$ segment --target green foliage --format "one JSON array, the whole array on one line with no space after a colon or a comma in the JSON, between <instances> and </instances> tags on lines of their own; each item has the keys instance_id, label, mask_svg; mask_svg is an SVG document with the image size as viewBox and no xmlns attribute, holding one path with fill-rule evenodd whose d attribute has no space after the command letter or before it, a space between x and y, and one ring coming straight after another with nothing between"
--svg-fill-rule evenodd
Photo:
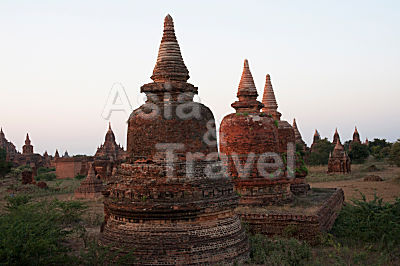
<instances>
[{"instance_id":1,"label":"green foliage","mask_svg":"<svg viewBox=\"0 0 400 266\"><path fill-rule=\"evenodd\" d=\"M81 180L85 178L87 176L79 174L74 177L74 178L78 180Z\"/></svg>"},{"instance_id":2,"label":"green foliage","mask_svg":"<svg viewBox=\"0 0 400 266\"><path fill-rule=\"evenodd\" d=\"M5 150L0 148L0 177L3 177L10 172L12 167L12 163L6 161L6 152Z\"/></svg>"},{"instance_id":3,"label":"green foliage","mask_svg":"<svg viewBox=\"0 0 400 266\"><path fill-rule=\"evenodd\" d=\"M0 217L0 265L111 265L111 264L122 265L129 264L135 261L133 255L132 250L127 254L123 254L108 247L101 246L94 241L87 241L86 232L83 226L82 214L86 211L87 207L84 203L76 201L57 201L59 200L34 202L29 196L22 195L22 196L7 197L7 204L3 214ZM85 249L82 249L78 256L65 244L72 236L81 238L85 244Z\"/></svg>"},{"instance_id":4,"label":"green foliage","mask_svg":"<svg viewBox=\"0 0 400 266\"><path fill-rule=\"evenodd\" d=\"M333 235L351 242L375 244L377 248L389 249L400 245L400 197L393 203L385 203L382 198L379 198L375 195L374 199L368 202L366 201L366 197L362 194L362 200L352 200L353 204L346 204L342 209L332 229Z\"/></svg>"},{"instance_id":5,"label":"green foliage","mask_svg":"<svg viewBox=\"0 0 400 266\"><path fill-rule=\"evenodd\" d=\"M377 159L380 160L388 157L390 152L391 144L392 143L387 142L386 139L379 139L375 138L374 140L369 142L369 146L370 154L374 156L376 160Z\"/></svg>"},{"instance_id":6,"label":"green foliage","mask_svg":"<svg viewBox=\"0 0 400 266\"><path fill-rule=\"evenodd\" d=\"M5 214L0 217L0 264L15 265L34 265L65 264L71 262L71 258L67 254L68 249L63 243L69 235L79 229L80 216L85 208L82 203L72 202L61 202L56 200L49 202L44 201L40 202L30 202L29 199L23 196L16 196L13 198L9 198L8 206Z\"/></svg>"},{"instance_id":7,"label":"green foliage","mask_svg":"<svg viewBox=\"0 0 400 266\"><path fill-rule=\"evenodd\" d=\"M296 173L302 175L307 175L308 173L308 168L307 168L305 163L303 157L300 152L296 152L296 164L297 168L295 170Z\"/></svg>"},{"instance_id":8,"label":"green foliage","mask_svg":"<svg viewBox=\"0 0 400 266\"><path fill-rule=\"evenodd\" d=\"M35 178L37 181L51 181L56 179L56 174L52 172L48 172L46 173L42 173L37 175Z\"/></svg>"},{"instance_id":9,"label":"green foliage","mask_svg":"<svg viewBox=\"0 0 400 266\"><path fill-rule=\"evenodd\" d=\"M319 140L313 147L312 151L309 156L307 162L310 165L326 165L328 162L329 157L329 153L333 151L334 145L326 138Z\"/></svg>"},{"instance_id":10,"label":"green foliage","mask_svg":"<svg viewBox=\"0 0 400 266\"><path fill-rule=\"evenodd\" d=\"M8 175L9 177L14 178L19 180L21 179L21 175L24 170L32 170L30 166L24 165L14 168L12 168Z\"/></svg>"},{"instance_id":11,"label":"green foliage","mask_svg":"<svg viewBox=\"0 0 400 266\"><path fill-rule=\"evenodd\" d=\"M274 120L274 124L276 128L277 127L278 129L279 125L279 124L277 120Z\"/></svg>"},{"instance_id":12,"label":"green foliage","mask_svg":"<svg viewBox=\"0 0 400 266\"><path fill-rule=\"evenodd\" d=\"M351 149L349 152L349 156L352 162L353 163L357 164L361 164L365 162L369 155L369 149L366 145L355 142L356 143L351 143Z\"/></svg>"},{"instance_id":13,"label":"green foliage","mask_svg":"<svg viewBox=\"0 0 400 266\"><path fill-rule=\"evenodd\" d=\"M399 167L400 167L400 139L392 145L389 156L389 161L390 163Z\"/></svg>"},{"instance_id":14,"label":"green foliage","mask_svg":"<svg viewBox=\"0 0 400 266\"><path fill-rule=\"evenodd\" d=\"M305 152L302 145L298 143L296 143L296 153L299 153L300 154L303 159L305 155Z\"/></svg>"},{"instance_id":15,"label":"green foliage","mask_svg":"<svg viewBox=\"0 0 400 266\"><path fill-rule=\"evenodd\" d=\"M259 234L249 236L250 244L250 264L275 265L308 265L310 261L311 257L311 248L305 243L299 241L295 239L284 239L278 238L270 239L265 236L260 234Z\"/></svg>"},{"instance_id":16,"label":"green foliage","mask_svg":"<svg viewBox=\"0 0 400 266\"><path fill-rule=\"evenodd\" d=\"M39 167L37 171L38 175L45 173L54 172L55 170L55 168L49 168L43 167Z\"/></svg>"}]
</instances>

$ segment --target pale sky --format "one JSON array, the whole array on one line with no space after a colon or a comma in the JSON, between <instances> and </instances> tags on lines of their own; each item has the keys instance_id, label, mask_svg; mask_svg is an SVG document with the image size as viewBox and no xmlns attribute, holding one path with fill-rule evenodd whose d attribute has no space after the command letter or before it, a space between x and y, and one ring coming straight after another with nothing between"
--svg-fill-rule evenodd
<instances>
[{"instance_id":1,"label":"pale sky","mask_svg":"<svg viewBox=\"0 0 400 266\"><path fill-rule=\"evenodd\" d=\"M244 59L247 58L261 99L266 74L270 73L282 118L291 122L295 116L304 140L310 145L315 128L325 137L331 138L337 126L342 140L350 139L356 124L362 139L378 137L394 141L400 137L400 48L400 1L218 1L52 1L11 1L1 0L0 5L0 123L7 137L20 151L28 131L36 152L54 154L56 147L62 154L67 149L70 154L93 154L103 141L108 122L101 115L111 88L115 82L123 85L134 108L139 106L143 98L139 91L141 85L149 82L156 59L165 15L169 13L174 19L176 33L185 63L190 73L190 82L199 88L199 99L213 111L218 124L226 114L234 111L230 106L235 99ZM129 114L112 113L111 122L118 142L126 146L126 121Z\"/></svg>"}]
</instances>

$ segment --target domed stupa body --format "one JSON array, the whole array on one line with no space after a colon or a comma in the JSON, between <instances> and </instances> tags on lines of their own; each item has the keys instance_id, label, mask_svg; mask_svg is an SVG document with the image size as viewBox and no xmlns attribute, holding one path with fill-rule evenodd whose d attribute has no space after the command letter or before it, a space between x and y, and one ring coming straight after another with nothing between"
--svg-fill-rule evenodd
<instances>
[{"instance_id":1,"label":"domed stupa body","mask_svg":"<svg viewBox=\"0 0 400 266\"><path fill-rule=\"evenodd\" d=\"M260 169L258 162L262 154L271 153L275 153L280 159L279 148L278 127L275 122L274 118L260 112L260 109L264 106L257 99L258 94L249 68L248 61L245 59L244 67L238 90L237 96L239 100L233 103L231 107L235 108L236 112L225 116L220 127L220 151L226 158L227 167L229 174L233 179L235 183L235 190L241 195L240 202L240 206L261 206L284 203L290 201L291 197L290 186L290 181L284 174L283 167L272 167L264 171ZM273 163L274 159L269 156L265 163ZM253 162L251 166L246 167L246 162Z\"/></svg>"},{"instance_id":2,"label":"domed stupa body","mask_svg":"<svg viewBox=\"0 0 400 266\"><path fill-rule=\"evenodd\" d=\"M238 204L238 197L229 178L217 173L210 174L208 170L212 169L214 165L218 166L218 157L214 117L210 109L199 103L193 102L193 97L197 92L197 88L187 82L189 76L188 71L183 61L175 34L172 18L168 15L164 22L164 31L155 68L151 77L154 82L142 86L140 90L148 96L146 103L132 112L128 122L127 161L113 171L113 180L104 192L105 221L102 227L101 243L127 252L132 250L138 264L149 265L160 265L225 264L244 260L248 254L248 243L239 218L234 211Z\"/></svg>"}]
</instances>

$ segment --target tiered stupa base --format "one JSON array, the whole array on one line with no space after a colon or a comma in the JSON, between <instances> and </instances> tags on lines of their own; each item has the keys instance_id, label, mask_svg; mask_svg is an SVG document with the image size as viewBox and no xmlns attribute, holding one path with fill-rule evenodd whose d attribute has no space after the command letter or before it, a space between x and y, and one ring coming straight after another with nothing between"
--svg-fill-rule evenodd
<instances>
[{"instance_id":1,"label":"tiered stupa base","mask_svg":"<svg viewBox=\"0 0 400 266\"><path fill-rule=\"evenodd\" d=\"M270 237L276 236L295 237L301 240L305 240L312 244L316 244L320 241L320 237L322 233L330 230L333 225L342 206L344 201L344 194L342 189L312 189L305 197L301 197L296 199L293 204L288 204L281 206L245 207L237 207L236 212L249 226L251 233L258 233L266 235Z\"/></svg>"},{"instance_id":2,"label":"tiered stupa base","mask_svg":"<svg viewBox=\"0 0 400 266\"><path fill-rule=\"evenodd\" d=\"M106 245L126 253L132 251L138 265L173 265L218 264L230 264L243 261L248 257L248 241L238 216L234 213L234 209L237 205L238 195L234 192L232 182L225 178L201 178L201 171L203 166L195 164L192 179L185 177L167 180L165 170L165 162L143 161L132 164L123 164L116 171L114 177L116 182L105 191L105 223L102 227L101 244ZM186 163L176 163L176 172L178 176L186 170Z\"/></svg>"}]
</instances>

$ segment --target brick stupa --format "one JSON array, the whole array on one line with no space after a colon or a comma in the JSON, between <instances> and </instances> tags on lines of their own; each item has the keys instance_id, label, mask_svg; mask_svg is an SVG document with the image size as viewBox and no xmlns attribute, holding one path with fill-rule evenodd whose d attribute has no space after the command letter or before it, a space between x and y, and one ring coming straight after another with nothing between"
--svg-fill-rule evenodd
<instances>
[{"instance_id":1,"label":"brick stupa","mask_svg":"<svg viewBox=\"0 0 400 266\"><path fill-rule=\"evenodd\" d=\"M178 43L175 36L173 20L168 14L164 21L164 31L155 68L151 77L154 82L142 86L140 90L148 95L146 103L132 112L128 122L127 161L113 171L113 180L104 192L105 199L104 203L105 221L102 226L101 243L124 252L133 252L138 264L147 265L163 265L224 264L244 260L248 254L248 243L239 218L234 212L238 202L238 196L233 190L233 185L229 178L217 175L210 179L203 171L214 162L194 161L192 171L187 171L186 156L188 152L205 154L217 153L217 144L215 138L215 128L209 129L214 120L212 112L204 105L193 101L193 97L197 92L197 88L187 82L189 73L183 61ZM168 155L162 149L166 147L175 148L175 156L170 156L173 163L165 161Z\"/></svg>"},{"instance_id":2,"label":"brick stupa","mask_svg":"<svg viewBox=\"0 0 400 266\"><path fill-rule=\"evenodd\" d=\"M95 171L93 165L91 165L89 169L87 177L82 181L80 185L75 191L75 198L80 199L93 199L101 197L101 192L103 188L103 184L101 180L100 179L96 177Z\"/></svg>"},{"instance_id":3,"label":"brick stupa","mask_svg":"<svg viewBox=\"0 0 400 266\"><path fill-rule=\"evenodd\" d=\"M268 177L258 171L256 160L250 169L246 172L239 171L234 156L236 156L241 165L245 165L249 155L254 154L257 156L269 152L277 153L279 149L278 136L278 129L273 118L259 111L264 105L257 100L258 95L249 66L248 61L245 60L242 74L237 94L238 100L231 105L237 112L225 116L221 123L220 130L220 152L227 156L227 166L229 174L234 180L236 191L241 194L240 205L245 206L257 206L268 205L285 202L291 199L290 182L284 175L284 171L276 172L277 168L273 169L268 169Z\"/></svg>"},{"instance_id":4,"label":"brick stupa","mask_svg":"<svg viewBox=\"0 0 400 266\"><path fill-rule=\"evenodd\" d=\"M228 173L233 178L235 185L235 189L241 196L239 205L236 209L236 213L249 225L250 232L263 234L268 236L283 235L291 228L297 228L293 236L311 242L317 242L321 231L326 231L331 228L343 201L343 191L339 189L313 190L308 193L299 193L310 190L310 186L305 183L304 179L290 173L286 164L282 166L280 174L273 165L260 166L257 162L261 154L274 153L280 160L286 152L294 153L294 144L290 145L288 150L287 144L295 141L295 131L287 122L280 120L281 115L277 110L278 105L272 88L270 76L267 75L265 88L263 96L263 104L257 101L257 93L247 60L245 60L244 67L237 95L239 99L231 105L237 112L225 116L220 127L220 152L224 155ZM302 197L301 201L306 203L293 206L292 202L295 197ZM252 167L246 166L251 159L255 157ZM266 160L267 163L273 163Z\"/></svg>"}]
</instances>

